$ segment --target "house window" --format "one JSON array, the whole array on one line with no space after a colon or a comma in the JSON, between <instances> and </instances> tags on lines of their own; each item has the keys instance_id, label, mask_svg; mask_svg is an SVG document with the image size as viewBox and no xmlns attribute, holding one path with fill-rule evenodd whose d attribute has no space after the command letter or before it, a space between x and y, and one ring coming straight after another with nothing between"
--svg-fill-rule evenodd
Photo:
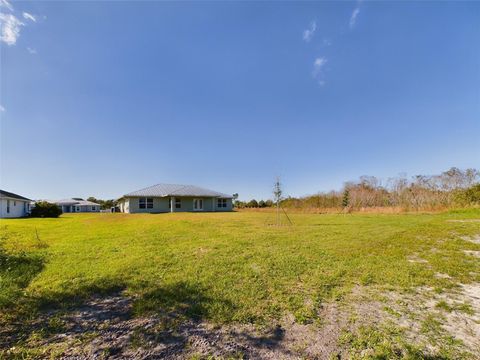
<instances>
[{"instance_id":1,"label":"house window","mask_svg":"<svg viewBox=\"0 0 480 360\"><path fill-rule=\"evenodd\" d=\"M77 206L76 208L76 212L80 212L80 206Z\"/></svg>"},{"instance_id":2,"label":"house window","mask_svg":"<svg viewBox=\"0 0 480 360\"><path fill-rule=\"evenodd\" d=\"M153 209L153 198L139 198L139 208L142 209Z\"/></svg>"},{"instance_id":3,"label":"house window","mask_svg":"<svg viewBox=\"0 0 480 360\"><path fill-rule=\"evenodd\" d=\"M95 211L96 210L95 206L93 206L91 207L92 211Z\"/></svg>"},{"instance_id":4,"label":"house window","mask_svg":"<svg viewBox=\"0 0 480 360\"><path fill-rule=\"evenodd\" d=\"M146 201L147 205L147 209L153 209L153 198L147 198Z\"/></svg>"},{"instance_id":5,"label":"house window","mask_svg":"<svg viewBox=\"0 0 480 360\"><path fill-rule=\"evenodd\" d=\"M7 207L6 212L9 213L10 213L10 200L7 200Z\"/></svg>"},{"instance_id":6,"label":"house window","mask_svg":"<svg viewBox=\"0 0 480 360\"><path fill-rule=\"evenodd\" d=\"M218 199L217 202L217 207L220 208L227 208L227 199Z\"/></svg>"},{"instance_id":7,"label":"house window","mask_svg":"<svg viewBox=\"0 0 480 360\"><path fill-rule=\"evenodd\" d=\"M175 207L176 209L180 209L181 207L181 199L179 198L175 198Z\"/></svg>"},{"instance_id":8,"label":"house window","mask_svg":"<svg viewBox=\"0 0 480 360\"><path fill-rule=\"evenodd\" d=\"M16 202L15 199L13 205L16 206Z\"/></svg>"},{"instance_id":9,"label":"house window","mask_svg":"<svg viewBox=\"0 0 480 360\"><path fill-rule=\"evenodd\" d=\"M203 210L203 199L194 199L193 202L193 210Z\"/></svg>"}]
</instances>

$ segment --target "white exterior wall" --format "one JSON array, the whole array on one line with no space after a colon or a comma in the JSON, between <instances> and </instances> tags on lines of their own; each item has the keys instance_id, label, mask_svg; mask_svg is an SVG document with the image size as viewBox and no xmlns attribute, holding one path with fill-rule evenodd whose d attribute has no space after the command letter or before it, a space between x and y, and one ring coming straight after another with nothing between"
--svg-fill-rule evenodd
<instances>
[{"instance_id":1,"label":"white exterior wall","mask_svg":"<svg viewBox=\"0 0 480 360\"><path fill-rule=\"evenodd\" d=\"M119 205L120 212L126 213L130 213L129 203L129 199L128 198L124 198L118 202L118 207Z\"/></svg>"},{"instance_id":2,"label":"white exterior wall","mask_svg":"<svg viewBox=\"0 0 480 360\"><path fill-rule=\"evenodd\" d=\"M30 201L6 198L0 198L0 218L15 218L27 216L29 212L29 205ZM10 210L7 214L7 204L8 200L10 204Z\"/></svg>"}]
</instances>

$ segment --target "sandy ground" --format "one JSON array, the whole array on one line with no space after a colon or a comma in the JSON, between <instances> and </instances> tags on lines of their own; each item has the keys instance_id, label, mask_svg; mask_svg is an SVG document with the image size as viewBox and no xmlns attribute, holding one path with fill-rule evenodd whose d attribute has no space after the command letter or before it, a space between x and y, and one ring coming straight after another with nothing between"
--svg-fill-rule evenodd
<instances>
[{"instance_id":1,"label":"sandy ground","mask_svg":"<svg viewBox=\"0 0 480 360\"><path fill-rule=\"evenodd\" d=\"M480 353L480 284L461 285L457 293L448 295L434 295L432 289L423 288L407 295L388 291L380 295L388 300L380 301L371 290L359 287L355 289L350 302L328 304L319 309L320 324L297 324L292 317L286 317L280 322L261 328L250 325L215 326L204 321L179 321L174 317L157 316L133 317L131 313L132 300L119 294L106 297L95 297L83 305L68 312L52 311L44 314L31 325L32 334L57 323L57 330L38 339L33 336L29 339L30 346L46 348L45 356L66 359L90 359L94 358L133 359L161 358L168 359L188 359L194 356L212 356L218 358L279 359L294 359L307 358L312 359L349 358L348 351L339 344L339 338L344 330L353 331L361 325L378 325L388 320L407 330L406 335L412 343L423 344L434 355L436 347L421 330L422 319L430 313L440 313L436 306L441 299L452 305L468 302L474 311L472 316L456 310L442 314L442 328L450 335L464 342L470 351ZM13 328L0 330L0 348L9 349L7 353L14 354L18 333ZM396 317L384 311L386 304L396 312ZM353 314L359 320L351 322Z\"/></svg>"},{"instance_id":2,"label":"sandy ground","mask_svg":"<svg viewBox=\"0 0 480 360\"><path fill-rule=\"evenodd\" d=\"M123 359L163 358L168 359L183 359L198 355L221 357L239 357L255 359L298 359L302 355L325 359L336 350L341 326L347 322L334 305L321 310L325 322L320 331L315 326L298 324L291 318L286 318L282 323L263 328L257 328L251 325L241 325L216 327L206 322L185 321L175 325L175 318L167 319L155 316L135 318L131 316L131 300L118 294L110 297L93 299L84 305L66 314L53 312L43 315L32 328L41 329L53 318L58 318L63 328L61 332L33 343L36 346L49 346L57 352L59 358L70 359L83 359L105 357ZM0 346L15 343L17 334L13 331L2 333L4 341Z\"/></svg>"}]
</instances>

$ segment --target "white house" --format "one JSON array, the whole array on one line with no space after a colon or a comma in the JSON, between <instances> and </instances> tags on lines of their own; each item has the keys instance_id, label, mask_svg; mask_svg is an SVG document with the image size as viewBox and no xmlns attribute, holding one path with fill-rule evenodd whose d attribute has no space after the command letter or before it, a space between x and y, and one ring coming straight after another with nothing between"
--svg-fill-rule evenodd
<instances>
[{"instance_id":1,"label":"white house","mask_svg":"<svg viewBox=\"0 0 480 360\"><path fill-rule=\"evenodd\" d=\"M158 184L153 186L129 193L122 196L117 202L121 212L130 213L151 213L174 212L179 212L232 211L232 196L227 194L191 185L163 184Z\"/></svg>"},{"instance_id":2,"label":"white house","mask_svg":"<svg viewBox=\"0 0 480 360\"><path fill-rule=\"evenodd\" d=\"M69 198L71 199L53 200L45 200L48 202L53 203L60 207L63 213L89 212L100 212L101 205L90 201L84 200L80 198Z\"/></svg>"},{"instance_id":3,"label":"white house","mask_svg":"<svg viewBox=\"0 0 480 360\"><path fill-rule=\"evenodd\" d=\"M30 204L31 200L22 196L2 190L0 190L0 218L16 218L23 217L27 216L30 212Z\"/></svg>"}]
</instances>

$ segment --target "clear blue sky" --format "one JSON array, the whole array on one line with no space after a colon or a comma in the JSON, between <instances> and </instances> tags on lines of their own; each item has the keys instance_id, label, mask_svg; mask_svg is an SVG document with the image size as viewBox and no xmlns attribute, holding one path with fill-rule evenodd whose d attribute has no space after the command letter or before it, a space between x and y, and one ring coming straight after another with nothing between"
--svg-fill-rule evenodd
<instances>
[{"instance_id":1,"label":"clear blue sky","mask_svg":"<svg viewBox=\"0 0 480 360\"><path fill-rule=\"evenodd\" d=\"M270 197L273 180L280 174L286 194L298 196L342 187L343 182L367 174L386 178L404 172L409 175L437 173L452 166L480 168L480 2L204 2L15 2L2 0L1 85L1 188L33 198L61 198L74 196L110 198L160 182L194 184L229 193L238 192L242 199Z\"/></svg>"}]
</instances>

